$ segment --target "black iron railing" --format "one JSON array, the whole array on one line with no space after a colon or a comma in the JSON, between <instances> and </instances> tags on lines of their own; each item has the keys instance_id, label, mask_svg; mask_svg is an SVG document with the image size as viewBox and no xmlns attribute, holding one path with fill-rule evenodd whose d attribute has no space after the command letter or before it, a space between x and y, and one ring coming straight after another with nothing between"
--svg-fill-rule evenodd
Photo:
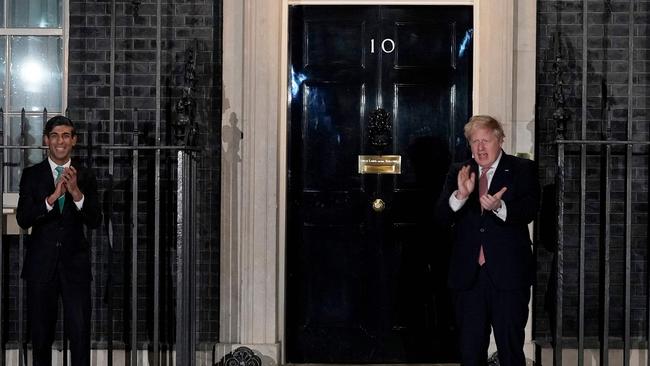
<instances>
[{"instance_id":1,"label":"black iron railing","mask_svg":"<svg viewBox=\"0 0 650 366\"><path fill-rule=\"evenodd\" d=\"M556 262L551 274L554 279L553 293L555 301L552 317L553 345L553 365L562 365L563 349L577 348L577 366L585 365L585 348L599 348L599 365L609 365L610 348L621 348L623 352L622 365L629 366L631 348L649 348L650 342L650 276L648 257L643 258L645 269L641 270L646 280L644 313L647 323L642 337L637 327L633 338L631 317L634 310L640 310L632 301L635 284L637 289L641 284L631 282L640 270L634 268L633 261L639 262L639 257L634 256L633 249L649 252L650 245L641 245L634 236L635 214L647 218L649 202L640 202L633 196L634 192L647 192L647 175L635 175L635 169L644 170L642 161L649 158L650 142L634 135L634 110L645 107L635 106L635 37L643 36L635 26L640 8L637 0L614 4L607 0L600 2L582 0L581 15L582 22L581 59L574 65L581 67L581 78L576 77L576 85L567 85L564 75L568 58L562 48L562 9L566 2L557 1L554 42L555 60L553 65L554 81L553 97L555 104L552 115L557 133L552 143L555 147L557 230ZM627 106L616 105L611 96L611 85L608 79L610 48L609 28L614 18L612 14L615 5L620 13L622 4L628 6L626 17L628 27L626 64L627 84ZM568 131L572 117L563 91L568 87L581 88L581 103L578 122L575 131ZM623 127L612 130L613 108L626 109ZM586 303L585 298L593 295L594 284L598 289L598 315L588 313L593 307ZM602 34L589 34L590 29L600 31L590 21L602 26ZM598 131L590 130L586 122L591 119L597 125ZM598 319L598 328L590 327L586 319ZM645 182L645 187L634 186L635 181ZM577 298L565 303L575 293L564 290L576 291ZM575 314L575 328L568 328ZM588 89L595 84L598 80L598 89ZM599 59L589 60L590 55L596 55ZM600 104L595 106L595 99L600 97ZM650 351L645 362L650 364ZM646 227L645 243L650 227ZM589 43L600 39L602 44ZM599 335L594 339L594 328ZM600 115L592 114L599 109ZM620 274L622 278L612 279Z\"/></svg>"},{"instance_id":2,"label":"black iron railing","mask_svg":"<svg viewBox=\"0 0 650 366\"><path fill-rule=\"evenodd\" d=\"M176 350L176 364L188 365L193 364L195 343L194 324L196 320L194 287L195 265L196 199L197 163L201 152L196 148L188 146L167 146L158 144L154 146L140 145L138 125L138 111L134 109L133 130L131 137L132 143L128 145L93 145L92 131L89 127L85 133L86 145L77 144L77 156L86 152L90 161L96 152L103 152L108 155L108 186L104 187L104 232L109 246L106 257L109 270L106 274L106 348L108 352L108 366L113 364L115 345L113 323L116 309L114 307L112 286L113 248L115 237L113 217L116 212L113 199L115 151L130 151L131 161L128 167L132 184L130 213L124 216L131 218L131 225L130 292L130 299L125 299L124 312L130 307L130 337L126 346L132 366L138 364L138 345L149 344L153 349L154 364L159 364L161 351L160 328L160 306L175 308L175 334L176 344L166 345L166 351ZM166 300L175 299L174 304L162 304L160 292L161 277L160 234L165 228L161 228L161 213L160 190L162 178L160 172L161 164L160 153L164 151L174 153L176 170L174 190L176 204L174 211L176 224L173 250L176 291L175 297L168 296ZM138 284L138 273L142 272L138 260L142 226L140 222L142 214L153 215L154 251L151 273L153 292L152 307L153 334L150 340L138 339L138 322L142 322L142 315L139 311L138 300L141 296L140 291L143 286ZM145 150L156 154L153 186L157 188L152 212L142 212L142 199L137 195L143 190L139 177L141 155ZM21 125L21 145L4 145L4 114L0 108L0 162L4 162L8 151L23 151L22 157L19 162L4 164L24 168L28 150L47 148L42 146L26 146L28 121L23 110ZM20 365L27 365L27 332L25 326L25 285L18 277L20 273L11 273L18 284L17 307L17 330ZM0 294L0 325L0 366L5 364L5 325L7 282L4 275L7 271L3 266L7 253L2 235L0 235ZM23 262L25 232L21 230L19 237L19 263ZM67 365L67 346L64 333L61 340L64 361ZM6 169L0 168L0 187L4 187ZM43 125L48 120L46 109L43 114ZM4 220L0 220L0 229L3 229Z\"/></svg>"},{"instance_id":3,"label":"black iron railing","mask_svg":"<svg viewBox=\"0 0 650 366\"><path fill-rule=\"evenodd\" d=\"M650 141L635 140L633 135L634 87L634 48L636 0L629 1L629 23L627 65L627 119L624 139L612 139L611 121L612 117L611 102L608 98L607 65L607 24L604 28L602 65L600 119L600 140L590 139L587 126L588 114L588 75L589 66L588 51L589 23L588 0L582 0L582 86L581 127L577 139L566 139L567 124L570 119L564 96L564 85L562 73L563 56L561 48L560 13L558 9L557 29L554 46L556 55L554 65L555 81L554 90L555 109L552 117L556 125L557 137L553 143L557 150L556 196L557 202L557 237L555 302L553 332L553 365L562 365L562 355L565 348L565 318L563 312L567 307L564 303L567 271L576 269L566 267L568 215L573 214L576 206L578 212L577 237L570 240L577 245L577 318L576 342L578 353L578 366L584 365L585 351L585 298L587 262L586 257L588 244L587 239L597 237L598 243L599 326L598 342L600 355L599 364L607 366L609 362L611 337L612 285L612 255L613 227L623 227L622 233L616 233L616 240L623 238L623 270L622 333L623 365L629 366L632 343L630 322L632 308L631 299L633 200L633 158L640 155L647 157ZM596 191L587 184L593 177L588 178L588 169L598 170L598 207L599 229L597 233L587 233L588 198L587 193ZM620 193L620 187L613 191L613 159L624 159L623 175L617 168L617 180L622 178L624 194L613 201L612 193ZM614 212L613 207L623 203L623 222L613 223L612 216L621 212ZM611 17L611 4L605 0L604 17ZM650 295L646 297L646 316L650 322ZM595 156L601 162L596 168L587 160ZM650 341L650 327L646 326L645 345ZM580 183L569 188L567 183L569 179ZM568 204L572 205L571 213L567 209ZM650 272L646 266L646 276L650 276ZM650 351L646 361L650 365Z\"/></svg>"}]
</instances>

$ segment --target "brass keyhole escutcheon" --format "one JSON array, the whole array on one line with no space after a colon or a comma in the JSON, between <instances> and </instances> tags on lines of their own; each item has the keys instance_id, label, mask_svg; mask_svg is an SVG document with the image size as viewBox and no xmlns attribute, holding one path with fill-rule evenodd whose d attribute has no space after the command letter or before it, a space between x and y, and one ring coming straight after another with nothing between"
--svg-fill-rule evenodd
<instances>
[{"instance_id":1,"label":"brass keyhole escutcheon","mask_svg":"<svg viewBox=\"0 0 650 366\"><path fill-rule=\"evenodd\" d=\"M382 212L385 208L385 203L382 199L376 198L372 203L372 207L375 212Z\"/></svg>"}]
</instances>

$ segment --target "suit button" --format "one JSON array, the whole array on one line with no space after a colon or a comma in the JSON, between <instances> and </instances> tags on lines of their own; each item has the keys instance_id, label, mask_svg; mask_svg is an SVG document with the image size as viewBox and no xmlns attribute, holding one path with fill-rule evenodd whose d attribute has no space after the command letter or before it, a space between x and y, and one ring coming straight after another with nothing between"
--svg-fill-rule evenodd
<instances>
[{"instance_id":1,"label":"suit button","mask_svg":"<svg viewBox=\"0 0 650 366\"><path fill-rule=\"evenodd\" d=\"M486 229L482 228L480 230L481 233L485 232L485 230Z\"/></svg>"}]
</instances>

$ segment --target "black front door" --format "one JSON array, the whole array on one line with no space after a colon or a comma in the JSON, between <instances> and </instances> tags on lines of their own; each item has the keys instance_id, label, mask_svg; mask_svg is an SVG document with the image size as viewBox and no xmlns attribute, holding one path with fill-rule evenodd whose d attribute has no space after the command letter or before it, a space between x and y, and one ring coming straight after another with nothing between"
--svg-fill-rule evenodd
<instances>
[{"instance_id":1,"label":"black front door","mask_svg":"<svg viewBox=\"0 0 650 366\"><path fill-rule=\"evenodd\" d=\"M433 209L451 161L468 158L462 127L471 113L472 8L460 6L291 6L290 11L290 52L288 92L290 96L288 167L286 342L287 363L368 363L449 362L458 359L450 294L446 288L447 265L450 244L444 231L435 224ZM401 174L359 174L359 155L397 155L401 157Z\"/></svg>"}]
</instances>

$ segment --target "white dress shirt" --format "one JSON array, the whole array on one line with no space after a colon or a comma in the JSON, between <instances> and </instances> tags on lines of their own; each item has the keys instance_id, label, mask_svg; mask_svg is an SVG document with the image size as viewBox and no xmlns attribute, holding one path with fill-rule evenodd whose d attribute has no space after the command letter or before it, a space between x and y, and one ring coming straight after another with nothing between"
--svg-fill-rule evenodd
<instances>
[{"instance_id":1,"label":"white dress shirt","mask_svg":"<svg viewBox=\"0 0 650 366\"><path fill-rule=\"evenodd\" d=\"M58 174L56 171L56 167L60 166L54 162L48 157L48 161L51 169L51 172L55 182ZM84 200L84 196L82 192L82 197L80 201L77 201L79 202L73 200L78 210L81 210L83 206ZM49 204L46 197L45 201L46 207L48 212L52 210L54 206L49 205ZM65 168L69 168L71 164L71 160L68 160L65 164L61 165Z\"/></svg>"}]
</instances>

